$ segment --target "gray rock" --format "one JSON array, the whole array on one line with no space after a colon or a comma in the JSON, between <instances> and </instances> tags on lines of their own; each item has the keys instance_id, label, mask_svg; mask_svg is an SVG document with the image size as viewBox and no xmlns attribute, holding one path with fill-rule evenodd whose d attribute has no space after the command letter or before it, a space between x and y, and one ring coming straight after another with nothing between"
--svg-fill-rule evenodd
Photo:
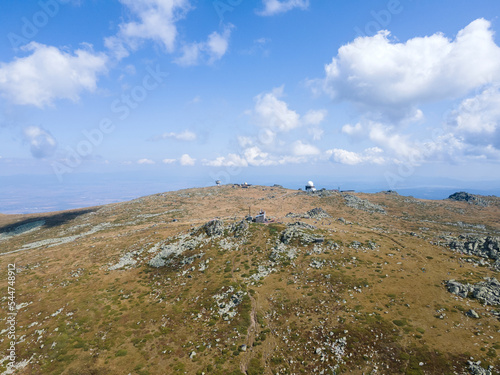
<instances>
[{"instance_id":1,"label":"gray rock","mask_svg":"<svg viewBox=\"0 0 500 375\"><path fill-rule=\"evenodd\" d=\"M468 284L463 284L453 280L447 281L447 287L449 292L457 295L463 298L467 297L474 298L478 300L482 303L486 305L500 305L500 282L494 278L485 278L485 281L480 282L474 285Z\"/></svg>"},{"instance_id":2,"label":"gray rock","mask_svg":"<svg viewBox=\"0 0 500 375\"><path fill-rule=\"evenodd\" d=\"M484 207L486 207L489 205L487 201L479 196L475 195L465 192L456 192L448 197L447 199L451 200L467 202L467 203Z\"/></svg>"},{"instance_id":3,"label":"gray rock","mask_svg":"<svg viewBox=\"0 0 500 375\"><path fill-rule=\"evenodd\" d=\"M490 367L488 369L484 369L484 368L480 366L481 362L481 361L476 362L470 361L468 361L469 369L470 373L473 375L492 375L492 366L488 366Z\"/></svg>"},{"instance_id":4,"label":"gray rock","mask_svg":"<svg viewBox=\"0 0 500 375\"><path fill-rule=\"evenodd\" d=\"M492 267L497 271L500 271L500 237L475 235L462 235L457 238L450 238L447 243L449 247L453 250L464 254L478 256L487 259L495 260Z\"/></svg>"},{"instance_id":5,"label":"gray rock","mask_svg":"<svg viewBox=\"0 0 500 375\"><path fill-rule=\"evenodd\" d=\"M479 319L480 318L479 314L472 309L468 310L465 314L467 316L475 319Z\"/></svg>"},{"instance_id":6,"label":"gray rock","mask_svg":"<svg viewBox=\"0 0 500 375\"><path fill-rule=\"evenodd\" d=\"M297 223L289 224L287 227L280 235L280 241L285 244L290 244L294 239L298 239L304 244L316 243L323 242L324 238L314 235L308 232L316 229L317 228L306 223L300 222L295 222Z\"/></svg>"},{"instance_id":7,"label":"gray rock","mask_svg":"<svg viewBox=\"0 0 500 375\"><path fill-rule=\"evenodd\" d=\"M314 208L302 214L297 214L291 212L285 215L286 217L291 218L298 218L313 219L317 219L331 218L331 214L330 216L324 209L320 208Z\"/></svg>"},{"instance_id":8,"label":"gray rock","mask_svg":"<svg viewBox=\"0 0 500 375\"><path fill-rule=\"evenodd\" d=\"M148 262L149 266L157 268L162 267L172 263L172 260L180 255L187 250L192 250L197 248L203 240L201 237L194 237L192 238L187 235L183 235L178 242L165 245L161 246L161 251Z\"/></svg>"},{"instance_id":9,"label":"gray rock","mask_svg":"<svg viewBox=\"0 0 500 375\"><path fill-rule=\"evenodd\" d=\"M306 213L309 217L309 218L316 219L330 218L331 217L324 209L320 208L314 208L312 209Z\"/></svg>"},{"instance_id":10,"label":"gray rock","mask_svg":"<svg viewBox=\"0 0 500 375\"><path fill-rule=\"evenodd\" d=\"M352 208L369 212L374 212L386 214L386 212L384 208L379 205L375 204L372 203L367 200L365 200L353 195L345 194L344 196L346 203L346 205Z\"/></svg>"},{"instance_id":11,"label":"gray rock","mask_svg":"<svg viewBox=\"0 0 500 375\"><path fill-rule=\"evenodd\" d=\"M230 231L233 232L235 237L241 237L245 235L249 228L249 224L247 220L242 220L242 221L235 223L231 224L229 228Z\"/></svg>"},{"instance_id":12,"label":"gray rock","mask_svg":"<svg viewBox=\"0 0 500 375\"><path fill-rule=\"evenodd\" d=\"M206 234L210 237L215 237L220 236L224 234L224 224L222 220L218 219L214 219L205 224L204 227Z\"/></svg>"}]
</instances>

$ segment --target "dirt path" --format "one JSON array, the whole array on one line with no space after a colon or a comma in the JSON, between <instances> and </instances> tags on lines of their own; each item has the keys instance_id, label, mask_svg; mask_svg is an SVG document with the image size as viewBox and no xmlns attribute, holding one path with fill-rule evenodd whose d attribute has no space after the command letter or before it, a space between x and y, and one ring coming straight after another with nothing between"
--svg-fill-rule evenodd
<instances>
[{"instance_id":1,"label":"dirt path","mask_svg":"<svg viewBox=\"0 0 500 375\"><path fill-rule=\"evenodd\" d=\"M240 363L240 369L245 375L247 372L248 366L250 359L251 355L250 351L252 350L255 339L256 329L256 301L250 293L249 295L251 302L252 308L250 316L250 325L247 331L247 338L245 344L247 348L247 352L242 355L242 359Z\"/></svg>"}]
</instances>

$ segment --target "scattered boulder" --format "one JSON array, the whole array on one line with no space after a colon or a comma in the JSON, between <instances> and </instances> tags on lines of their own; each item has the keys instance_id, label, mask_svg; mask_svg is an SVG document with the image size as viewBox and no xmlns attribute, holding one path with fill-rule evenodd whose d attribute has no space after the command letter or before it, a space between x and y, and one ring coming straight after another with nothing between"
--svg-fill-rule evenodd
<instances>
[{"instance_id":1,"label":"scattered boulder","mask_svg":"<svg viewBox=\"0 0 500 375\"><path fill-rule=\"evenodd\" d=\"M447 283L447 287L449 292L457 295L463 298L467 297L474 298L486 305L500 305L500 282L494 278L487 278L483 281L479 282L474 285L470 284L463 284L453 280L449 280Z\"/></svg>"},{"instance_id":2,"label":"scattered boulder","mask_svg":"<svg viewBox=\"0 0 500 375\"><path fill-rule=\"evenodd\" d=\"M187 250L192 250L198 247L202 241L202 237L194 237L192 238L186 235L185 235L177 242L166 245L161 246L161 251L148 262L149 266L157 268L162 267L172 263L173 259L177 257Z\"/></svg>"},{"instance_id":3,"label":"scattered boulder","mask_svg":"<svg viewBox=\"0 0 500 375\"><path fill-rule=\"evenodd\" d=\"M346 205L352 208L369 212L374 212L386 214L385 210L382 206L375 204L372 203L367 200L362 199L356 196L348 194L345 194L344 196L346 203Z\"/></svg>"},{"instance_id":4,"label":"scattered boulder","mask_svg":"<svg viewBox=\"0 0 500 375\"><path fill-rule=\"evenodd\" d=\"M479 319L480 317L479 315L475 310L471 309L469 310L464 314L467 316L475 319Z\"/></svg>"},{"instance_id":5,"label":"scattered boulder","mask_svg":"<svg viewBox=\"0 0 500 375\"><path fill-rule=\"evenodd\" d=\"M500 271L500 237L473 235L462 235L457 238L448 240L448 245L452 250L460 252L464 254L478 256L482 258L495 260L493 267L495 270Z\"/></svg>"},{"instance_id":6,"label":"scattered boulder","mask_svg":"<svg viewBox=\"0 0 500 375\"><path fill-rule=\"evenodd\" d=\"M314 208L312 209L305 214L309 216L309 218L316 219L330 218L331 217L324 209L320 208Z\"/></svg>"},{"instance_id":7,"label":"scattered boulder","mask_svg":"<svg viewBox=\"0 0 500 375\"><path fill-rule=\"evenodd\" d=\"M314 208L302 214L297 214L291 212L285 215L286 217L291 218L295 218L314 219L318 219L331 218L331 214L330 216L324 209L320 208Z\"/></svg>"},{"instance_id":8,"label":"scattered boulder","mask_svg":"<svg viewBox=\"0 0 500 375\"><path fill-rule=\"evenodd\" d=\"M304 244L316 243L323 242L325 238L315 236L307 232L317 229L316 227L302 222L297 222L292 224L288 224L287 228L282 232L280 237L280 241L285 244L290 244L294 239L298 239Z\"/></svg>"},{"instance_id":9,"label":"scattered boulder","mask_svg":"<svg viewBox=\"0 0 500 375\"><path fill-rule=\"evenodd\" d=\"M470 373L473 375L493 375L492 371L493 367L489 365L488 369L486 369L481 366L481 361L474 362L472 361L468 361L469 369Z\"/></svg>"},{"instance_id":10,"label":"scattered boulder","mask_svg":"<svg viewBox=\"0 0 500 375\"><path fill-rule=\"evenodd\" d=\"M235 238L236 237L242 237L248 231L249 227L249 225L248 220L241 220L240 222L234 223L229 226L229 230L234 233Z\"/></svg>"},{"instance_id":11,"label":"scattered boulder","mask_svg":"<svg viewBox=\"0 0 500 375\"><path fill-rule=\"evenodd\" d=\"M222 220L218 219L215 219L210 221L204 225L204 229L206 233L209 237L215 237L220 236L224 234L224 224Z\"/></svg>"}]
</instances>

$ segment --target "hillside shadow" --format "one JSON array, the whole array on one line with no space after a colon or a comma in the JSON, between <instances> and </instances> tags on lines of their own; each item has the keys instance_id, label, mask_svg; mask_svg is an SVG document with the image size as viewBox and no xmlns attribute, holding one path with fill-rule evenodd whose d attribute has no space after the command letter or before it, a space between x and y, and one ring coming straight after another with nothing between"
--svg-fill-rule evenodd
<instances>
[{"instance_id":1,"label":"hillside shadow","mask_svg":"<svg viewBox=\"0 0 500 375\"><path fill-rule=\"evenodd\" d=\"M43 220L45 223L39 227L43 229L48 229L62 225L68 222L73 220L82 215L97 211L98 208L93 208L89 209L86 209L74 211L62 212L57 214L49 215L43 215L31 217L12 224L5 225L0 227L0 234L7 234L24 225L29 225L30 223L34 223L41 220Z\"/></svg>"}]
</instances>

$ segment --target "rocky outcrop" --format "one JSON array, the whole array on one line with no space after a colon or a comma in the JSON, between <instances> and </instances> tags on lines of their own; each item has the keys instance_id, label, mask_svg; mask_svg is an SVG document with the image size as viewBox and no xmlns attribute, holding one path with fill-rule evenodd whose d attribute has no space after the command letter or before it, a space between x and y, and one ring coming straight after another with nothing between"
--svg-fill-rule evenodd
<instances>
[{"instance_id":1,"label":"rocky outcrop","mask_svg":"<svg viewBox=\"0 0 500 375\"><path fill-rule=\"evenodd\" d=\"M302 222L295 222L297 223L289 224L287 227L281 234L280 241L285 244L289 244L295 239L297 239L304 244L316 243L320 243L324 241L324 237L314 236L310 231L317 229L316 227Z\"/></svg>"},{"instance_id":2,"label":"rocky outcrop","mask_svg":"<svg viewBox=\"0 0 500 375\"><path fill-rule=\"evenodd\" d=\"M473 298L478 300L485 305L492 305L496 306L500 305L500 282L494 278L485 278L485 280L476 284L464 284L451 279L447 283L447 288L450 293L457 295L463 298Z\"/></svg>"},{"instance_id":3,"label":"rocky outcrop","mask_svg":"<svg viewBox=\"0 0 500 375\"><path fill-rule=\"evenodd\" d=\"M331 214L330 216L324 209L320 208L314 208L302 214L298 214L290 212L286 215L285 216L289 218L295 218L314 219L320 219L331 218Z\"/></svg>"},{"instance_id":4,"label":"rocky outcrop","mask_svg":"<svg viewBox=\"0 0 500 375\"><path fill-rule=\"evenodd\" d=\"M241 220L241 221L234 223L229 226L229 231L234 233L235 238L236 237L240 237L244 236L249 228L249 224L247 220Z\"/></svg>"},{"instance_id":5,"label":"rocky outcrop","mask_svg":"<svg viewBox=\"0 0 500 375\"><path fill-rule=\"evenodd\" d=\"M464 254L478 256L487 259L491 259L495 261L492 267L496 270L500 272L500 237L473 235L460 235L457 239L453 239L448 242L448 246L453 250Z\"/></svg>"},{"instance_id":6,"label":"rocky outcrop","mask_svg":"<svg viewBox=\"0 0 500 375\"><path fill-rule=\"evenodd\" d=\"M470 204L486 207L489 205L488 201L479 196L475 195L465 192L456 192L448 197L449 200L461 201L466 202Z\"/></svg>"},{"instance_id":7,"label":"rocky outcrop","mask_svg":"<svg viewBox=\"0 0 500 375\"><path fill-rule=\"evenodd\" d=\"M218 219L215 219L210 221L204 225L204 229L206 233L209 237L215 237L220 236L224 234L224 224L222 220Z\"/></svg>"},{"instance_id":8,"label":"rocky outcrop","mask_svg":"<svg viewBox=\"0 0 500 375\"><path fill-rule=\"evenodd\" d=\"M346 203L346 205L352 208L365 211L368 212L374 212L386 214L385 210L382 206L375 204L372 203L367 200L365 200L353 195L345 194L344 196Z\"/></svg>"},{"instance_id":9,"label":"rocky outcrop","mask_svg":"<svg viewBox=\"0 0 500 375\"><path fill-rule=\"evenodd\" d=\"M313 219L318 219L329 218L331 217L324 209L320 208L314 208L312 209L306 213L306 215Z\"/></svg>"},{"instance_id":10,"label":"rocky outcrop","mask_svg":"<svg viewBox=\"0 0 500 375\"><path fill-rule=\"evenodd\" d=\"M188 250L192 250L196 248L200 245L203 240L201 236L191 238L187 235L183 235L178 242L162 246L160 252L150 260L148 264L152 267L159 268L171 263L173 259L180 255L184 252Z\"/></svg>"},{"instance_id":11,"label":"rocky outcrop","mask_svg":"<svg viewBox=\"0 0 500 375\"><path fill-rule=\"evenodd\" d=\"M226 290L222 290L221 293L217 294L213 296L217 303L217 314L225 320L228 321L235 317L237 313L236 307L242 303L244 297L247 293L241 290L236 290L231 286Z\"/></svg>"},{"instance_id":12,"label":"rocky outcrop","mask_svg":"<svg viewBox=\"0 0 500 375\"><path fill-rule=\"evenodd\" d=\"M470 374L475 375L493 375L492 371L493 367L489 365L488 369L486 369L481 366L481 361L476 362L470 361L468 361L469 368Z\"/></svg>"}]
</instances>

